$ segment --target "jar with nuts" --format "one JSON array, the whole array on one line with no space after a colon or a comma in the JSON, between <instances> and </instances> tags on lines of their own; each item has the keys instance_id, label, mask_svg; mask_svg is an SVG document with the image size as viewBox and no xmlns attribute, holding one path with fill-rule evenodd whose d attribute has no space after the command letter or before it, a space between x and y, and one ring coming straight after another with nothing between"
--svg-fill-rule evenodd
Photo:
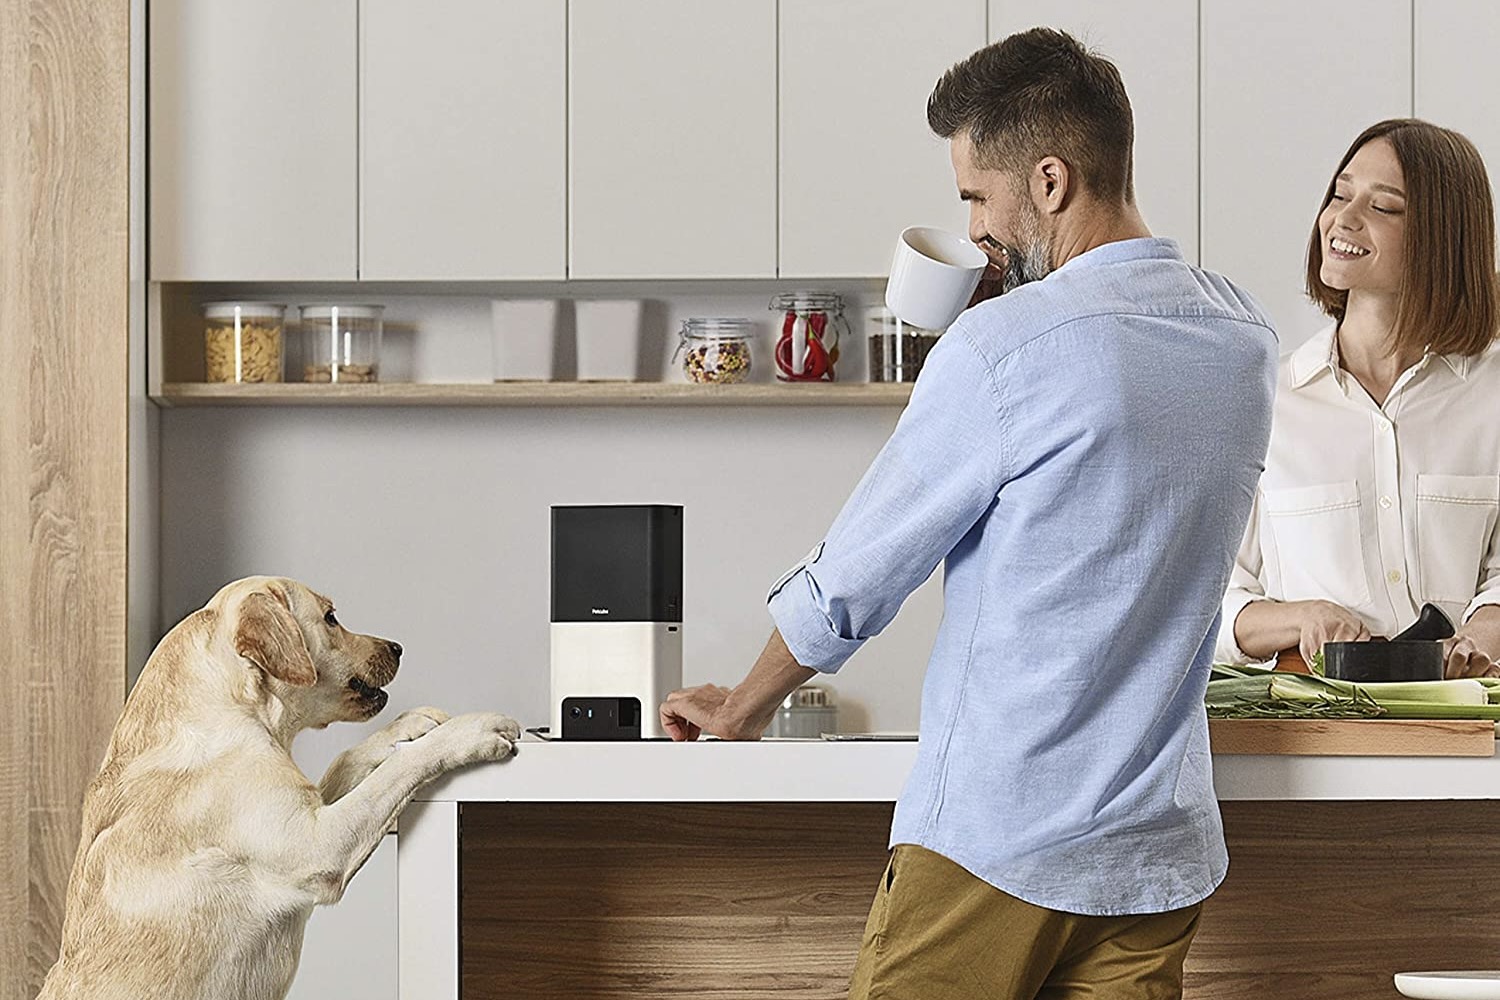
<instances>
[{"instance_id":1,"label":"jar with nuts","mask_svg":"<svg viewBox=\"0 0 1500 1000\"><path fill-rule=\"evenodd\" d=\"M751 320L739 318L691 318L684 321L676 356L681 358L687 380L695 383L726 384L743 382L749 377L751 370L751 342L756 328Z\"/></svg>"},{"instance_id":2,"label":"jar with nuts","mask_svg":"<svg viewBox=\"0 0 1500 1000\"><path fill-rule=\"evenodd\" d=\"M240 383L270 383L283 381L285 306L280 304L243 302L215 302L202 305L205 323L205 380L209 382Z\"/></svg>"},{"instance_id":3,"label":"jar with nuts","mask_svg":"<svg viewBox=\"0 0 1500 1000\"><path fill-rule=\"evenodd\" d=\"M303 382L349 384L378 382L383 322L383 305L310 305L301 307L300 335L303 364Z\"/></svg>"}]
</instances>

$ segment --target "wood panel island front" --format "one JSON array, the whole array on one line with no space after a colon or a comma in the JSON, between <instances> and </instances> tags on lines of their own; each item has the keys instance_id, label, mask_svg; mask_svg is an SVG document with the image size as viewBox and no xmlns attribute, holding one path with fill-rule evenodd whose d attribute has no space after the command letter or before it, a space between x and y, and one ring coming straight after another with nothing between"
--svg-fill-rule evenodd
<instances>
[{"instance_id":1,"label":"wood panel island front","mask_svg":"<svg viewBox=\"0 0 1500 1000\"><path fill-rule=\"evenodd\" d=\"M687 998L842 998L883 863L892 806L916 755L915 742L769 741L755 744L563 743L527 740L511 762L456 774L424 791L403 816L397 842L400 1000ZM1495 840L1500 829L1500 758L1486 757L1220 755L1215 756L1215 779L1231 855L1231 874L1209 903L1189 959L1186 995L1197 1000L1358 1000L1395 997L1392 974L1415 969L1500 967Z\"/></svg>"}]
</instances>

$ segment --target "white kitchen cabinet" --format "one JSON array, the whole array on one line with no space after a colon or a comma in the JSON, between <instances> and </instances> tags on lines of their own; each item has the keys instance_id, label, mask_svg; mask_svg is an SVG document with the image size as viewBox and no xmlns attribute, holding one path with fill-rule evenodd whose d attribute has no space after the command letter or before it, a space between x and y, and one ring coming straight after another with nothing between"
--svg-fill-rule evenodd
<instances>
[{"instance_id":1,"label":"white kitchen cabinet","mask_svg":"<svg viewBox=\"0 0 1500 1000\"><path fill-rule=\"evenodd\" d=\"M1137 203L1154 234L1175 239L1189 261L1199 260L1198 0L1058 0L1039 15L1036 9L1013 0L990 0L989 30L992 41L1037 25L1039 18L1049 26L1069 32L1116 64L1132 104L1135 128L1134 178Z\"/></svg>"},{"instance_id":2,"label":"white kitchen cabinet","mask_svg":"<svg viewBox=\"0 0 1500 1000\"><path fill-rule=\"evenodd\" d=\"M1495 95L1500 92L1500 62L1495 61L1496 46L1500 41L1500 5L1492 0L1415 0L1415 115L1466 134L1476 145L1486 161L1492 185L1500 184L1500 117L1496 114Z\"/></svg>"},{"instance_id":3,"label":"white kitchen cabinet","mask_svg":"<svg viewBox=\"0 0 1500 1000\"><path fill-rule=\"evenodd\" d=\"M402 0L362 0L360 12L360 278L381 280L562 279L566 273L566 6L557 0L440 0L420 4Z\"/></svg>"},{"instance_id":4,"label":"white kitchen cabinet","mask_svg":"<svg viewBox=\"0 0 1500 1000\"><path fill-rule=\"evenodd\" d=\"M573 278L775 277L776 269L776 0L569 0L569 275Z\"/></svg>"},{"instance_id":5,"label":"white kitchen cabinet","mask_svg":"<svg viewBox=\"0 0 1500 1000\"><path fill-rule=\"evenodd\" d=\"M255 0L153 0L149 9L149 269L152 280L349 280L356 277L357 103L356 86L356 0Z\"/></svg>"},{"instance_id":6,"label":"white kitchen cabinet","mask_svg":"<svg viewBox=\"0 0 1500 1000\"><path fill-rule=\"evenodd\" d=\"M307 925L300 964L287 1000L328 1000L332 998L357 998L361 1000L398 1000L398 980L397 847L395 834L387 835L347 887L343 898L336 906L316 908Z\"/></svg>"},{"instance_id":7,"label":"white kitchen cabinet","mask_svg":"<svg viewBox=\"0 0 1500 1000\"><path fill-rule=\"evenodd\" d=\"M931 0L919 5L906 0L781 0L779 32L779 203L779 273L786 278L886 276L899 231L910 225L936 225L966 231L967 210L958 200L946 142L932 135L926 120L926 99L944 70L985 44L985 0Z\"/></svg>"},{"instance_id":8,"label":"white kitchen cabinet","mask_svg":"<svg viewBox=\"0 0 1500 1000\"><path fill-rule=\"evenodd\" d=\"M1305 299L1305 257L1321 199L1341 155L1361 130L1379 120L1411 114L1412 0L1366 0L1356 8L1336 0L1264 0L1250 5L1236 0L1202 0L1202 261L1249 289L1270 313L1285 349L1295 347L1328 321Z\"/></svg>"}]
</instances>

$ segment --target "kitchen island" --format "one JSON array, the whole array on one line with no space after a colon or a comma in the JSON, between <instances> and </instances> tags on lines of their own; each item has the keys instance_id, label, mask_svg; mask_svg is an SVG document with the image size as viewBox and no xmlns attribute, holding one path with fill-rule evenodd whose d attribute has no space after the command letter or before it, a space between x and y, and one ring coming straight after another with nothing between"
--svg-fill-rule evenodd
<instances>
[{"instance_id":1,"label":"kitchen island","mask_svg":"<svg viewBox=\"0 0 1500 1000\"><path fill-rule=\"evenodd\" d=\"M424 790L403 816L397 843L400 996L402 1000L701 997L841 998L883 863L891 809L917 752L913 742L557 743L527 740L512 762L458 773ZM1231 853L1231 874L1209 904L1189 961L1189 998L1390 998L1392 972L1419 968L1500 967L1500 928L1490 914L1500 878L1492 845L1500 834L1500 758L1215 756L1215 779Z\"/></svg>"}]
</instances>

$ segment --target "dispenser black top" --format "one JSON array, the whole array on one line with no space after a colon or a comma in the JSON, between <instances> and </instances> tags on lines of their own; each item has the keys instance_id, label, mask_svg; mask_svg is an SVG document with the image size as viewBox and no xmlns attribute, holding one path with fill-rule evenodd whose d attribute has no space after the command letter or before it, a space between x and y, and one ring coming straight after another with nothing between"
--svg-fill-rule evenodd
<instances>
[{"instance_id":1,"label":"dispenser black top","mask_svg":"<svg viewBox=\"0 0 1500 1000\"><path fill-rule=\"evenodd\" d=\"M551 622L682 622L683 507L675 505L552 506L552 567Z\"/></svg>"}]
</instances>

